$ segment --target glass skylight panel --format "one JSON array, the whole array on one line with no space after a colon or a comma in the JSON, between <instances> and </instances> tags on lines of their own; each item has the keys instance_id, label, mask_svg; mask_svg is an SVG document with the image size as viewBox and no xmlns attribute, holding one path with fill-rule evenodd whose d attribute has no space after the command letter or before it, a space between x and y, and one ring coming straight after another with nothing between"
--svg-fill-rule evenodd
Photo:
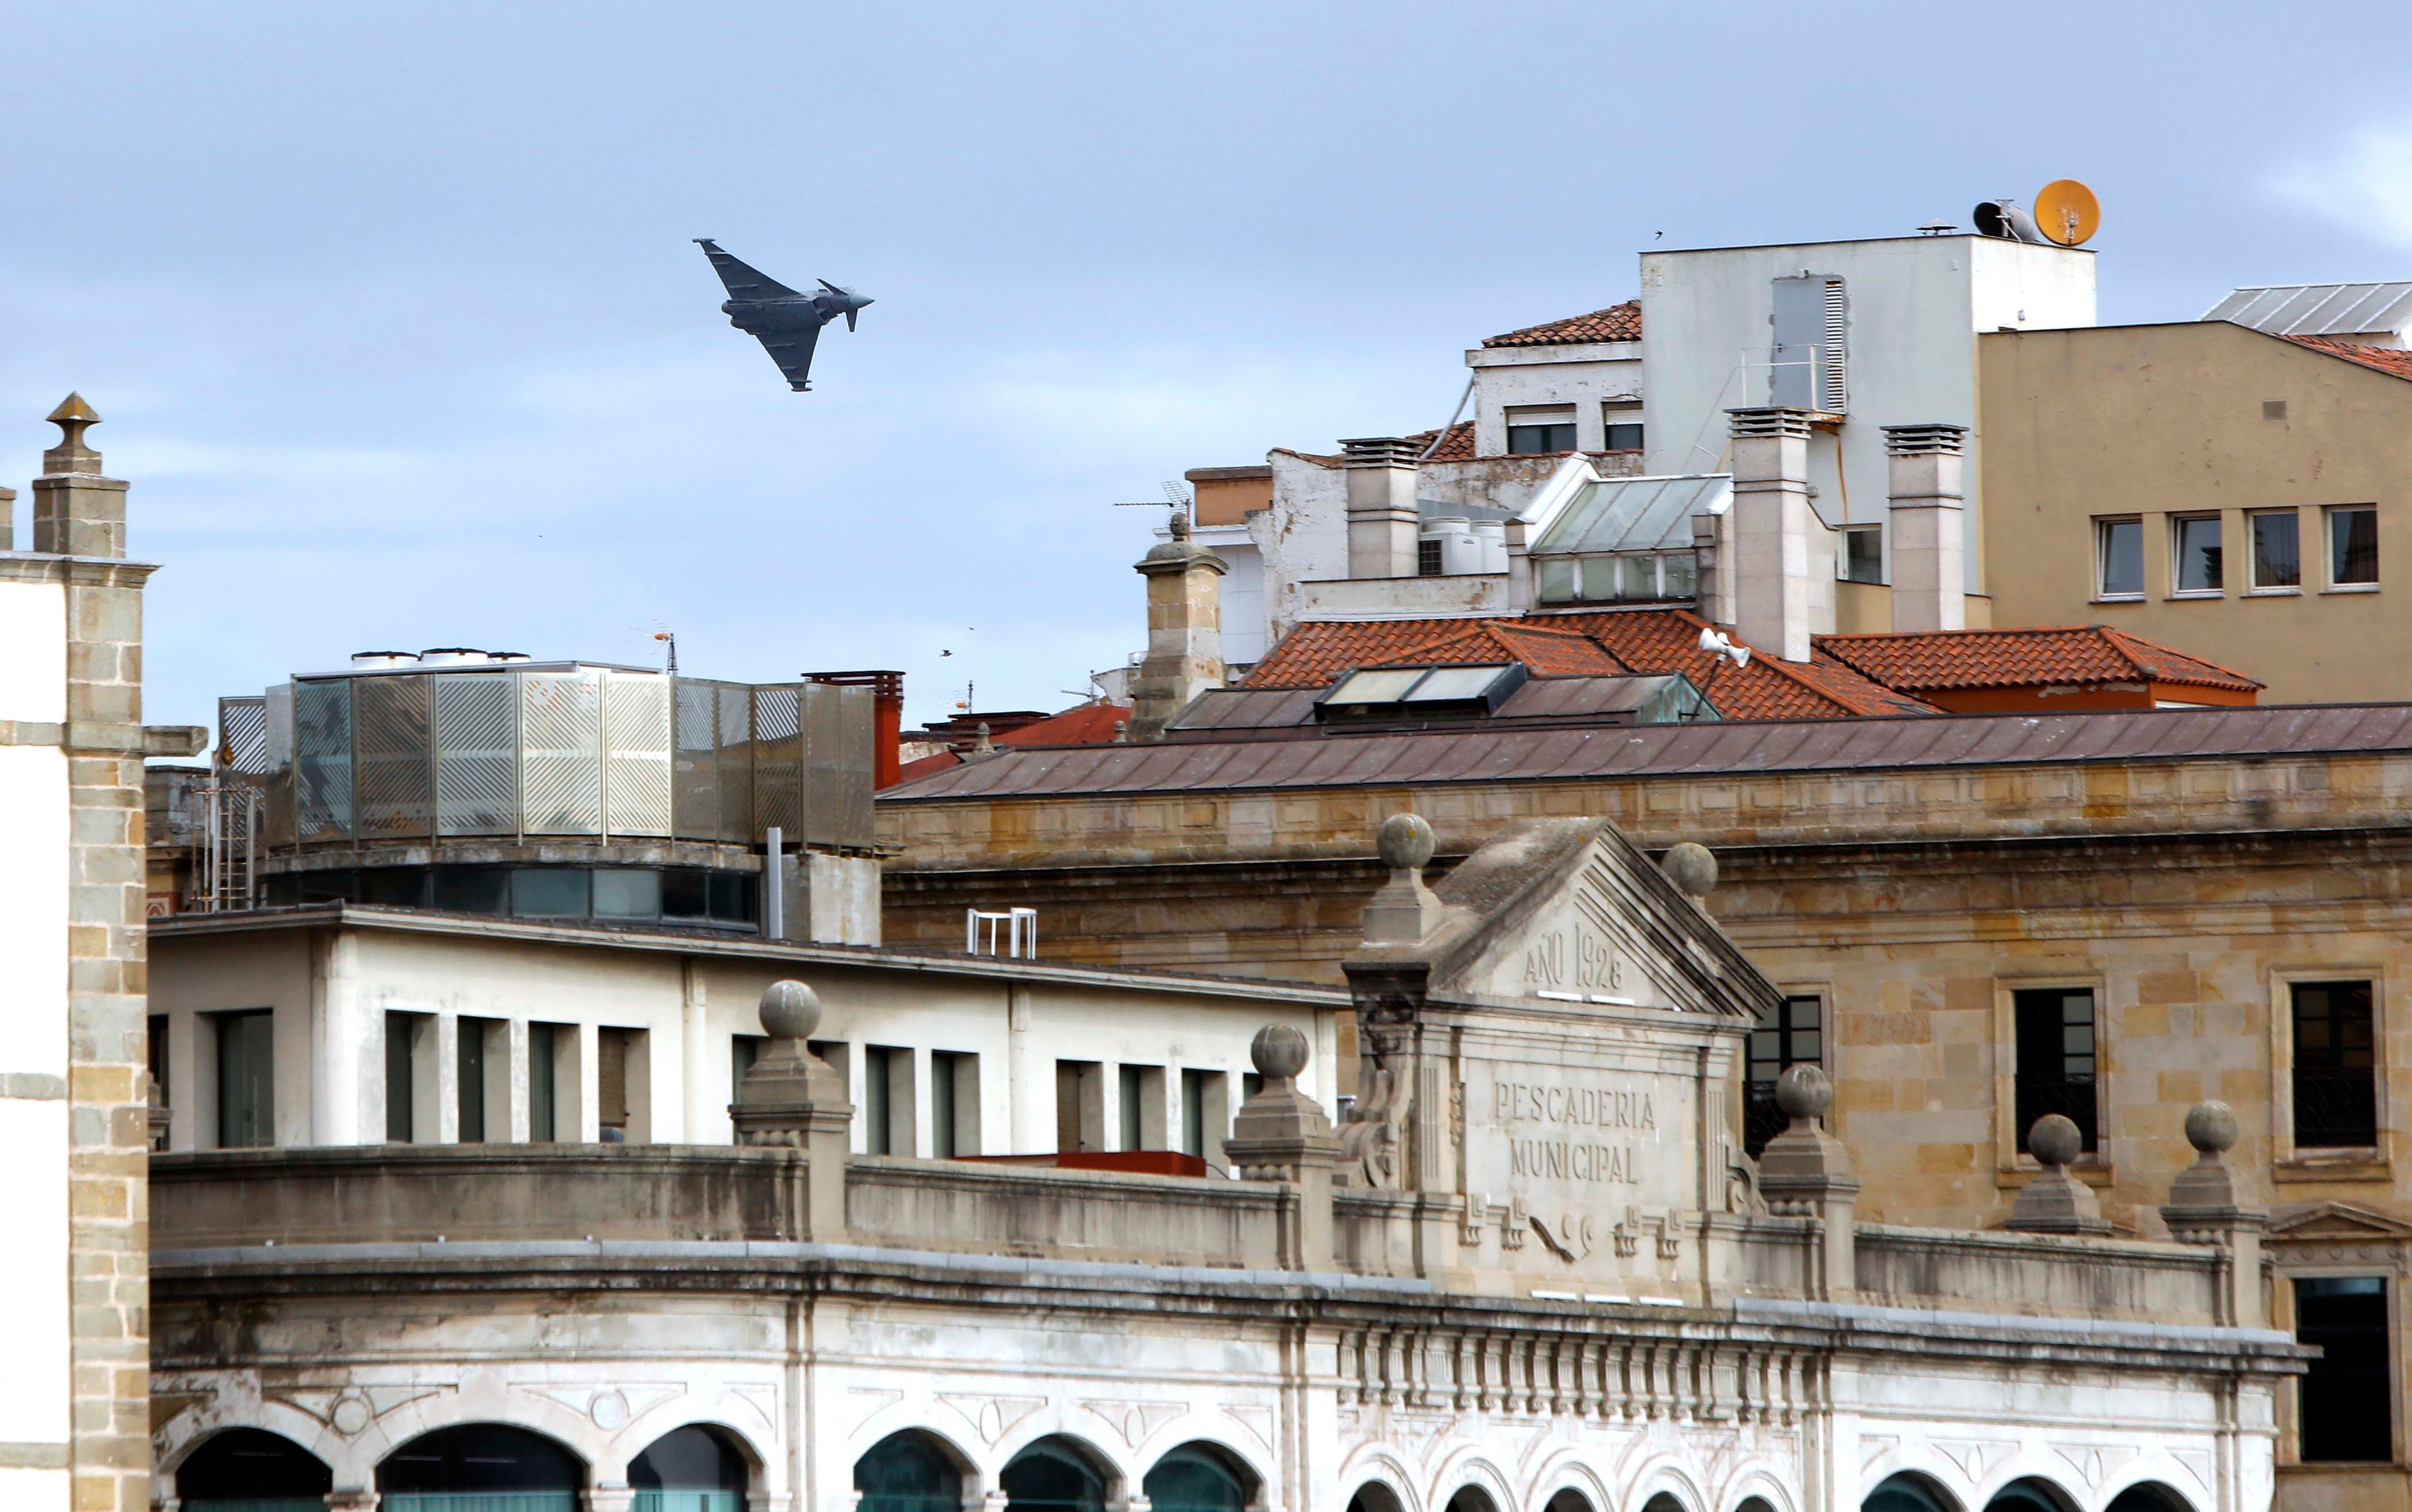
<instances>
[{"instance_id":1,"label":"glass skylight panel","mask_svg":"<svg viewBox=\"0 0 2412 1512\"><path fill-rule=\"evenodd\" d=\"M1478 698L1507 669L1504 664L1437 668L1429 673L1407 697L1407 701L1421 702Z\"/></svg>"},{"instance_id":2,"label":"glass skylight panel","mask_svg":"<svg viewBox=\"0 0 2412 1512\"><path fill-rule=\"evenodd\" d=\"M1399 701L1424 673L1422 668L1364 671L1350 675L1328 698L1326 702L1343 704L1384 703Z\"/></svg>"}]
</instances>

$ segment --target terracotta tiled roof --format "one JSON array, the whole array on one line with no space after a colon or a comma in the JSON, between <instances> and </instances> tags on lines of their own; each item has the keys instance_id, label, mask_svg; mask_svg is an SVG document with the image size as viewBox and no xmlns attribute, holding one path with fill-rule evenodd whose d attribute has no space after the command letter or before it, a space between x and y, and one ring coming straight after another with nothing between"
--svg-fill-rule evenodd
<instances>
[{"instance_id":1,"label":"terracotta tiled roof","mask_svg":"<svg viewBox=\"0 0 2412 1512\"><path fill-rule=\"evenodd\" d=\"M908 783L920 777L962 764L962 759L951 752L942 751L904 763L899 767L898 783Z\"/></svg>"},{"instance_id":2,"label":"terracotta tiled roof","mask_svg":"<svg viewBox=\"0 0 2412 1512\"><path fill-rule=\"evenodd\" d=\"M1475 457L1474 421L1461 421L1449 426L1439 446L1422 460L1441 462L1467 460ZM1423 448L1431 446L1435 436L1442 434L1436 430L1428 430L1404 438L1420 454Z\"/></svg>"},{"instance_id":3,"label":"terracotta tiled roof","mask_svg":"<svg viewBox=\"0 0 2412 1512\"><path fill-rule=\"evenodd\" d=\"M2104 625L1825 636L1816 638L1816 648L1890 688L1917 695L1952 689L2150 682L2251 692L2264 685L2241 673Z\"/></svg>"},{"instance_id":4,"label":"terracotta tiled roof","mask_svg":"<svg viewBox=\"0 0 2412 1512\"><path fill-rule=\"evenodd\" d=\"M1257 665L1243 687L1318 687L1350 668L1415 662L1470 663L1497 657L1499 646L1522 644L1554 667L1573 668L1570 637L1593 641L1620 668L1640 673L1684 672L1725 718L1821 718L1934 712L1932 706L1884 687L1830 657L1801 665L1756 655L1746 667L1736 668L1699 650L1698 639L1706 623L1685 609L1670 609L1546 615L1523 620L1419 620L1305 624L1297 627ZM1526 660L1536 672L1545 676L1538 662Z\"/></svg>"},{"instance_id":5,"label":"terracotta tiled roof","mask_svg":"<svg viewBox=\"0 0 2412 1512\"><path fill-rule=\"evenodd\" d=\"M1641 314L1638 299L1587 314L1535 325L1484 339L1485 348L1529 346L1575 343L1634 342L1641 340Z\"/></svg>"},{"instance_id":6,"label":"terracotta tiled roof","mask_svg":"<svg viewBox=\"0 0 2412 1512\"><path fill-rule=\"evenodd\" d=\"M1437 636L1398 653L1392 660L1403 665L1434 666L1511 661L1522 663L1533 676L1615 676L1633 671L1598 641L1579 631L1511 620L1440 621L1449 627Z\"/></svg>"},{"instance_id":7,"label":"terracotta tiled roof","mask_svg":"<svg viewBox=\"0 0 2412 1512\"><path fill-rule=\"evenodd\" d=\"M2412 379L2412 351L2364 345L2325 338L2305 336L2290 336L2284 338L2299 345L2405 379Z\"/></svg>"},{"instance_id":8,"label":"terracotta tiled roof","mask_svg":"<svg viewBox=\"0 0 2412 1512\"><path fill-rule=\"evenodd\" d=\"M1060 746L1110 742L1115 739L1115 724L1128 721L1133 711L1129 705L1096 700L1067 710L994 739L993 744L1019 746Z\"/></svg>"}]
</instances>

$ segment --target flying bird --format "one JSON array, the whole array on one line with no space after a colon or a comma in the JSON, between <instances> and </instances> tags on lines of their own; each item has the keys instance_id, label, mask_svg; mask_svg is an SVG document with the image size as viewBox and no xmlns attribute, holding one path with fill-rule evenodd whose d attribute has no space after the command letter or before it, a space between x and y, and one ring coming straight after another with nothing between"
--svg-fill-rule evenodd
<instances>
[{"instance_id":1,"label":"flying bird","mask_svg":"<svg viewBox=\"0 0 2412 1512\"><path fill-rule=\"evenodd\" d=\"M842 314L850 332L856 329L858 312L875 301L854 290L819 279L820 290L807 294L789 288L718 248L712 239L697 239L730 297L721 307L733 327L757 338L795 391L809 391L808 376L820 330Z\"/></svg>"}]
</instances>

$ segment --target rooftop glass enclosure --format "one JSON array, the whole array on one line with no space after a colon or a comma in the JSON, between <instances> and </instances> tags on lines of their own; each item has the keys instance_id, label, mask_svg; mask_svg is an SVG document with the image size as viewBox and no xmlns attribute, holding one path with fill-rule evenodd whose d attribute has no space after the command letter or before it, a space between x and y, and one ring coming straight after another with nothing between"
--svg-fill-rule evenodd
<instances>
[{"instance_id":1,"label":"rooftop glass enclosure","mask_svg":"<svg viewBox=\"0 0 2412 1512\"><path fill-rule=\"evenodd\" d=\"M1532 545L1537 601L1546 604L1686 601L1698 595L1693 516L1721 514L1729 506L1731 482L1728 474L1614 478L1584 485Z\"/></svg>"},{"instance_id":2,"label":"rooftop glass enclosure","mask_svg":"<svg viewBox=\"0 0 2412 1512\"><path fill-rule=\"evenodd\" d=\"M791 844L851 850L872 847L873 689L805 683L757 685L688 679L651 670L567 663L478 664L453 669L371 670L298 678L262 696L220 700L221 765L258 779L264 791L259 840L271 851L380 844L579 838L757 844L772 826Z\"/></svg>"}]
</instances>

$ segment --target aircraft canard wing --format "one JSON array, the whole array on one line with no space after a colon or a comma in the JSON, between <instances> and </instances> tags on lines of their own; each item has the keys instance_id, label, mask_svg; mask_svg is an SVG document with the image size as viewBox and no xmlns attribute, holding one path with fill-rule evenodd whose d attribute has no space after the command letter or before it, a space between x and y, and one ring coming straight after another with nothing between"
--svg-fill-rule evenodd
<instances>
[{"instance_id":1,"label":"aircraft canard wing","mask_svg":"<svg viewBox=\"0 0 2412 1512\"><path fill-rule=\"evenodd\" d=\"M697 239L731 298L740 301L802 297L798 293L720 249L710 239Z\"/></svg>"},{"instance_id":2,"label":"aircraft canard wing","mask_svg":"<svg viewBox=\"0 0 2412 1512\"><path fill-rule=\"evenodd\" d=\"M806 324L798 329L756 334L794 390L802 391L808 388L808 376L821 327L816 324Z\"/></svg>"}]
</instances>

